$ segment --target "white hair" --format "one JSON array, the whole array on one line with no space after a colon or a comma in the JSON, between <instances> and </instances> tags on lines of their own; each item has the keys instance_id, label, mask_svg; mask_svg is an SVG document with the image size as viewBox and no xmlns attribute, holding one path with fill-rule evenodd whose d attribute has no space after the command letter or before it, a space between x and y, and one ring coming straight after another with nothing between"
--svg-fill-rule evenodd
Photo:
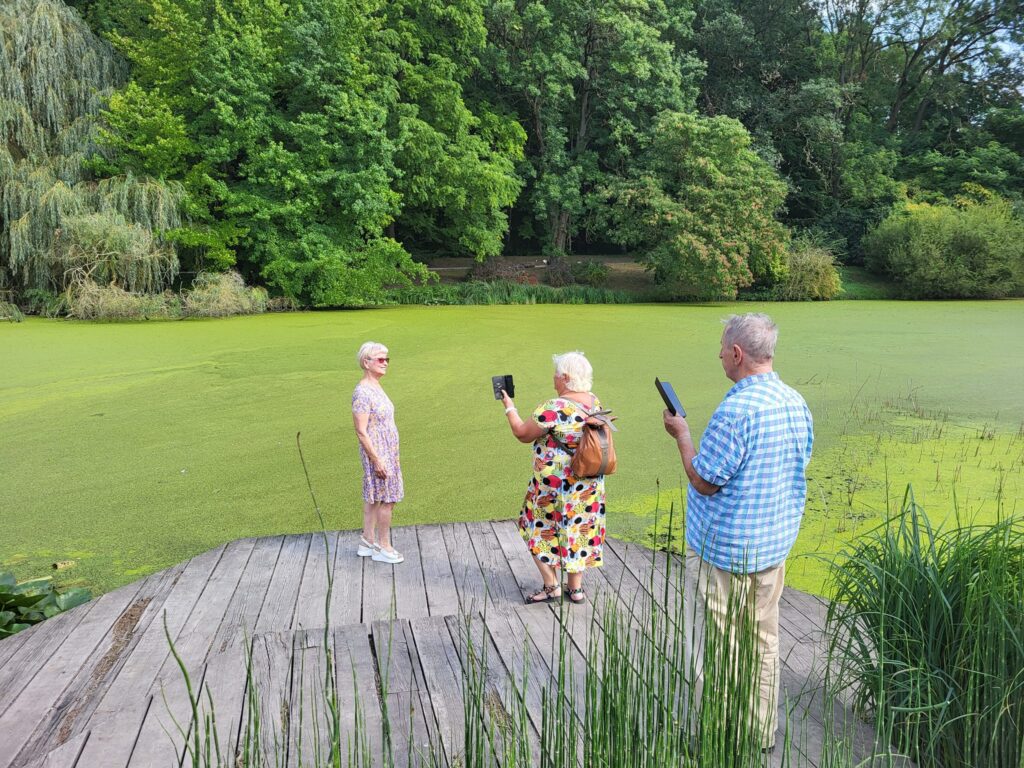
<instances>
[{"instance_id":1,"label":"white hair","mask_svg":"<svg viewBox=\"0 0 1024 768\"><path fill-rule=\"evenodd\" d=\"M556 375L568 377L567 385L571 391L582 392L588 392L592 389L593 375L593 367L581 351L573 351L553 356Z\"/></svg>"},{"instance_id":2,"label":"white hair","mask_svg":"<svg viewBox=\"0 0 1024 768\"><path fill-rule=\"evenodd\" d=\"M357 354L357 362L360 368L366 370L365 361L379 354L387 355L388 349L385 345L378 342L368 341L361 345Z\"/></svg>"},{"instance_id":3,"label":"white hair","mask_svg":"<svg viewBox=\"0 0 1024 768\"><path fill-rule=\"evenodd\" d=\"M761 313L748 313L741 315L731 315L722 321L725 326L722 339L728 346L737 345L756 362L765 362L773 359L778 336L778 328L768 315Z\"/></svg>"}]
</instances>

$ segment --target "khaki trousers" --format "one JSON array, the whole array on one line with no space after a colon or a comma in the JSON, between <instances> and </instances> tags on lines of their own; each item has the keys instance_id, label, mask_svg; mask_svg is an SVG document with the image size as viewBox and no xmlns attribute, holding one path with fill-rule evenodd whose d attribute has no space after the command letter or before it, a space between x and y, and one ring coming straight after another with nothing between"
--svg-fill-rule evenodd
<instances>
[{"instance_id":1,"label":"khaki trousers","mask_svg":"<svg viewBox=\"0 0 1024 768\"><path fill-rule=\"evenodd\" d=\"M730 657L739 656L737 623L743 609L749 611L756 640L756 658L752 660L759 670L759 683L756 697L750 702L755 720L761 730L761 747L773 747L778 726L778 700L780 684L779 645L779 604L784 584L784 564L751 574L736 574L720 569L705 561L692 548L687 548L685 557L684 628L686 639L684 657L687 669L693 676L693 690L698 697L702 695L705 646L707 638L705 621L713 621ZM709 690L710 696L717 693Z\"/></svg>"}]
</instances>

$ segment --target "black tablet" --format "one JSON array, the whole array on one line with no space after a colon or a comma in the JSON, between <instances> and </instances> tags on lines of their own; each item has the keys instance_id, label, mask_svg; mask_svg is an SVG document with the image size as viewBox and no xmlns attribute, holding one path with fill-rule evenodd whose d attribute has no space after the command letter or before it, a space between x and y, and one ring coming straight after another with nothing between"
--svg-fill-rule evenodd
<instances>
[{"instance_id":1,"label":"black tablet","mask_svg":"<svg viewBox=\"0 0 1024 768\"><path fill-rule=\"evenodd\" d=\"M665 404L669 411L674 415L686 416L685 410L681 404L671 384L667 382L662 382L656 376L655 381L655 385Z\"/></svg>"},{"instance_id":2,"label":"black tablet","mask_svg":"<svg viewBox=\"0 0 1024 768\"><path fill-rule=\"evenodd\" d=\"M511 397L514 397L514 383L512 374L507 375L495 376L492 377L492 385L494 397L497 401L502 399L502 389Z\"/></svg>"}]
</instances>

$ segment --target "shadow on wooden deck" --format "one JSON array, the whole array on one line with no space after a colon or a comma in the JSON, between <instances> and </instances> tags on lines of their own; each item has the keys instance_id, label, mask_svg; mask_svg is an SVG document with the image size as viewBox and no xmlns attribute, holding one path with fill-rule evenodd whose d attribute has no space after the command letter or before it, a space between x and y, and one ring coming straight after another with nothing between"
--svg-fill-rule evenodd
<instances>
[{"instance_id":1,"label":"shadow on wooden deck","mask_svg":"<svg viewBox=\"0 0 1024 768\"><path fill-rule=\"evenodd\" d=\"M476 622L490 647L489 679L501 691L527 667L530 680L550 678L556 661L559 621L567 622L577 659L586 651L593 602L604 593L628 606L652 584L664 584L666 569L678 567L678 561L613 539L607 541L604 567L587 575L588 606L525 606L521 596L539 586L536 572L512 522L411 526L394 530L394 541L407 560L395 567L355 556L359 531L319 533L235 541L111 593L0 642L0 767L76 768L177 765L184 743L171 718L187 724L190 710L181 674L165 639L164 622L188 668L194 686L207 685L214 695L221 746L235 740L245 716L246 642L252 642L254 674L264 701L278 702L263 725L266 735L287 732L289 766L310 757L318 739L308 718L283 721L324 687L325 633L333 648L343 727L351 731L355 721L357 687L371 752L383 765L382 712L405 726L392 728L396 764L403 765L409 750L420 751L433 739L451 764L461 750L463 727L460 611L487 606L486 616ZM788 588L782 600L781 643L783 686L780 720L796 722L788 764L817 766L827 720L820 688L824 602ZM873 730L838 710L838 719L855 729L854 755L870 753ZM328 567L333 567L334 587L327 621L325 603ZM539 727L539 695L533 685L531 724ZM785 763L781 747L770 757L770 766ZM381 707L379 679L386 677L387 699Z\"/></svg>"}]
</instances>

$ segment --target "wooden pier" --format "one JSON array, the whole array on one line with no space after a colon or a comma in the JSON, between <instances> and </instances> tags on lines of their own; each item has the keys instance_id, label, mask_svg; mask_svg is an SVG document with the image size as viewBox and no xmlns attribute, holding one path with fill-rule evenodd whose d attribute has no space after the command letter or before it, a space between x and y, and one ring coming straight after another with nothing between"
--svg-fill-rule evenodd
<instances>
[{"instance_id":1,"label":"wooden pier","mask_svg":"<svg viewBox=\"0 0 1024 768\"><path fill-rule=\"evenodd\" d=\"M414 526L394 529L394 543L407 559L395 567L355 556L359 531L301 534L234 541L114 591L0 642L0 768L110 768L179 765L183 758L183 740L173 721L188 725L190 709L181 671L170 652L164 627L188 668L194 688L206 684L213 693L222 748L237 737L246 707L246 643L251 644L253 671L262 698L279 702L262 724L267 739L286 733L287 765L309 765L321 738L308 717L289 716L318 698L324 686L325 636L334 654L343 725L352 732L358 695L371 754L384 766L382 717L401 718L391 729L396 765L432 744L441 745L445 762L456 765L463 738L461 614L488 608L475 621L491 651L492 683L499 691L527 665L529 680L550 678L558 650L551 647L560 622L567 623L577 656L585 651L594 603L611 594L627 606L680 561L609 538L603 568L588 572L585 583L590 599L584 606L523 605L523 595L539 587L538 576L513 522ZM780 706L795 725L790 764L816 766L826 721L820 685L824 604L819 598L787 588L782 598L781 641L784 692ZM860 725L854 750L870 750L870 728ZM328 567L334 569L328 622L325 603ZM781 745L767 760L768 765L784 764Z\"/></svg>"}]
</instances>

